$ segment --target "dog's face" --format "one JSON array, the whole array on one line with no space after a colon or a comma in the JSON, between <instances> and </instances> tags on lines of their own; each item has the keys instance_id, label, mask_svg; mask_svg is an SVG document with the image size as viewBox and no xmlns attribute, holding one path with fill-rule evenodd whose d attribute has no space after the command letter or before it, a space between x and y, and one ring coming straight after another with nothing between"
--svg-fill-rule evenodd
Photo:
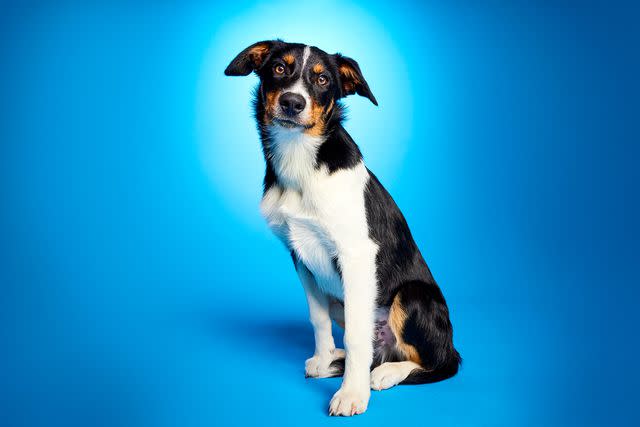
<instances>
[{"instance_id":1,"label":"dog's face","mask_svg":"<svg viewBox=\"0 0 640 427\"><path fill-rule=\"evenodd\" d=\"M329 54L317 48L295 43L287 43L280 41L261 41L250 46L237 55L225 70L225 74L230 76L247 75L255 71L260 78L259 101L263 103L264 114L257 118L266 126L277 126L314 135L321 135L326 129L326 124L340 98L355 93L368 98L377 106L377 102L364 78L356 61L338 54Z\"/></svg>"}]
</instances>

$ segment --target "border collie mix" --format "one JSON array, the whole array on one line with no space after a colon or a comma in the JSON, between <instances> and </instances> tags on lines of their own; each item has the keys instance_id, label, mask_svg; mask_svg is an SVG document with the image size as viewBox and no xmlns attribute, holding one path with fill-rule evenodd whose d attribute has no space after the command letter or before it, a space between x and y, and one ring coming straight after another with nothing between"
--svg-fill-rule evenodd
<instances>
[{"instance_id":1,"label":"border collie mix","mask_svg":"<svg viewBox=\"0 0 640 427\"><path fill-rule=\"evenodd\" d=\"M340 54L328 54L316 47L274 40L255 43L241 52L224 71L227 76L247 76L254 70L261 80L255 94L255 112L266 164L261 210L271 229L288 248L305 291L315 338L315 353L305 364L307 377L344 376L342 384L330 402L329 414L347 416L363 413L367 407L371 389L380 390L400 384L420 384L443 380L457 374L461 359L453 344L453 334L446 302L415 242L400 210L377 178L364 164L360 150L342 125L344 113L339 99L356 93L378 105L356 61ZM332 332L332 319L344 328L345 350L335 348Z\"/></svg>"}]
</instances>

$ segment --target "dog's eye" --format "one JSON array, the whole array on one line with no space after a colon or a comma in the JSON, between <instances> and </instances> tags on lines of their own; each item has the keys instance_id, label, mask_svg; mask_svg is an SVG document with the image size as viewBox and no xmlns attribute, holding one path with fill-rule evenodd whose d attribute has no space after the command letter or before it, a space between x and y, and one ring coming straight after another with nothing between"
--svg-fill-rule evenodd
<instances>
[{"instance_id":1,"label":"dog's eye","mask_svg":"<svg viewBox=\"0 0 640 427\"><path fill-rule=\"evenodd\" d=\"M284 65L280 64L276 64L274 67L274 72L279 75L280 75L284 74L285 70L285 69Z\"/></svg>"},{"instance_id":2,"label":"dog's eye","mask_svg":"<svg viewBox=\"0 0 640 427\"><path fill-rule=\"evenodd\" d=\"M326 85L328 82L328 78L326 76L322 75L320 75L317 80L318 84L322 86Z\"/></svg>"}]
</instances>

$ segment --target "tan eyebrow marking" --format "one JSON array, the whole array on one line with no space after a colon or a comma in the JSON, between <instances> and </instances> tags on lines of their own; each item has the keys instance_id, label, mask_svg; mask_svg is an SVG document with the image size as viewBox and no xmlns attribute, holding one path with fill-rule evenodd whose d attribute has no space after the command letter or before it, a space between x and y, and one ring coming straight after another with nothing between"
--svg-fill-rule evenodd
<instances>
[{"instance_id":1,"label":"tan eyebrow marking","mask_svg":"<svg viewBox=\"0 0 640 427\"><path fill-rule=\"evenodd\" d=\"M283 58L284 62L285 62L289 65L293 64L295 60L294 56L290 54L286 54Z\"/></svg>"},{"instance_id":2,"label":"tan eyebrow marking","mask_svg":"<svg viewBox=\"0 0 640 427\"><path fill-rule=\"evenodd\" d=\"M312 69L314 72L319 74L320 73L324 71L324 67L320 63L316 63L313 67Z\"/></svg>"}]
</instances>

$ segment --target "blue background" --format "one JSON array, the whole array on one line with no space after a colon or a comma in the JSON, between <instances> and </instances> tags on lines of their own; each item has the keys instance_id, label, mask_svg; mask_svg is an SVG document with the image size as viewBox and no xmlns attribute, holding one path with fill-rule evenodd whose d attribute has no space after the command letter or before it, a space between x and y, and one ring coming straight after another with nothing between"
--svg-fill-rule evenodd
<instances>
[{"instance_id":1,"label":"blue background","mask_svg":"<svg viewBox=\"0 0 640 427\"><path fill-rule=\"evenodd\" d=\"M1 5L0 22L0 284L1 425L184 426L239 425L388 425L392 422L413 425L637 425L638 275L639 36L637 7L594 3L438 2L374 1L293 3L238 0L221 4L190 2L92 4L70 1ZM316 45L330 52L340 51L358 60L381 107L376 108L363 98L349 97L350 119L345 126L362 148L368 164L398 201L450 305L456 343L465 360L459 376L443 383L373 392L368 412L352 420L328 418L326 407L340 380L304 380L304 361L314 350L302 292L286 252L265 227L258 211L263 164L250 106L250 91L257 77L225 78L222 70L241 49L258 40L277 37Z\"/></svg>"}]
</instances>

